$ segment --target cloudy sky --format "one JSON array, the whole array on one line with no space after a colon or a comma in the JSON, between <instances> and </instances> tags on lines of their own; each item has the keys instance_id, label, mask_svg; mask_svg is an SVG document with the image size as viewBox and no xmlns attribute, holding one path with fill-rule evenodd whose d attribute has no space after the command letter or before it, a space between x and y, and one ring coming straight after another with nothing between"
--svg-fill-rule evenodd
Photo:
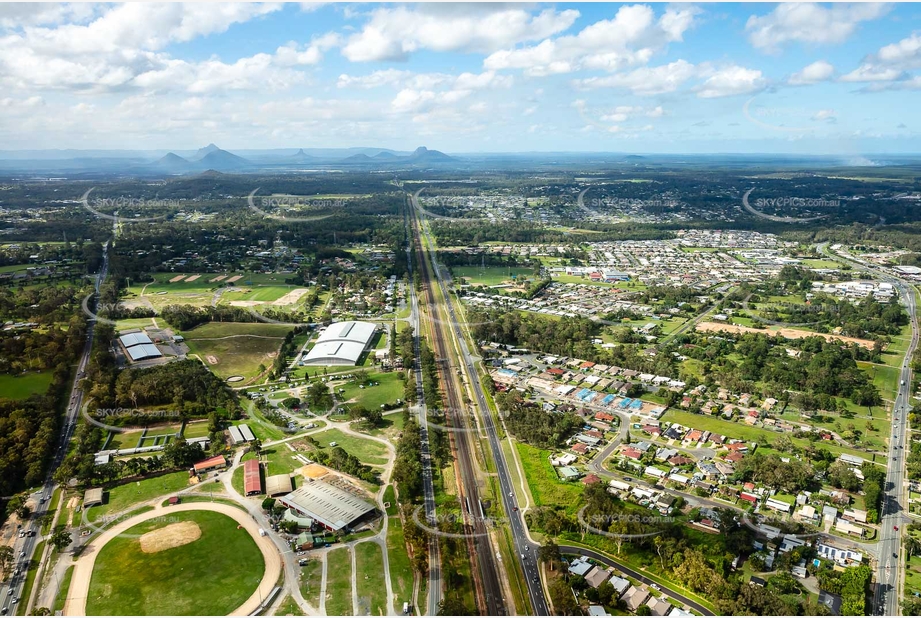
<instances>
[{"instance_id":1,"label":"cloudy sky","mask_svg":"<svg viewBox=\"0 0 921 618\"><path fill-rule=\"evenodd\" d=\"M921 86L921 5L867 4L340 4L0 4L0 149L45 148L196 148L213 141L225 148L380 146L406 150L422 145L450 152L504 151L731 152L834 153L848 155L918 152Z\"/></svg>"}]
</instances>

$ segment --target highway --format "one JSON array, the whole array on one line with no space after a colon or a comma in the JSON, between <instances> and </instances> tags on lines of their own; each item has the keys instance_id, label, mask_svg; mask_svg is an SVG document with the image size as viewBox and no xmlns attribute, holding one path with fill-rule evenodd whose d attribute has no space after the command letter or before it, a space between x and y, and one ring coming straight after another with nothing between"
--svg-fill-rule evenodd
<instances>
[{"instance_id":1,"label":"highway","mask_svg":"<svg viewBox=\"0 0 921 618\"><path fill-rule=\"evenodd\" d=\"M520 511L506 460L502 449L494 419L488 406L473 359L456 317L455 310L441 272L431 255L432 265L444 298L449 317L449 323L460 352L464 370L474 394L477 411L486 431L491 452L496 468L504 511L510 526L512 541L518 555L507 558L519 561L521 569L524 574L531 606L531 613L535 615L549 615L547 602L540 578L537 550L539 545L531 542L527 534L526 526ZM421 211L416 211L420 213L419 233L427 233L422 229ZM413 207L417 206L414 195L412 201Z\"/></svg>"},{"instance_id":2,"label":"highway","mask_svg":"<svg viewBox=\"0 0 921 618\"><path fill-rule=\"evenodd\" d=\"M83 392L80 384L88 364L93 342L95 323L90 321L87 328L87 337L72 386L70 399L65 414L57 448L54 453L44 484L30 495L35 505L30 519L23 523L22 531L27 535L23 537L17 536L13 547L15 564L14 574L0 590L3 604L3 613L7 615L15 615L19 604L28 603L29 599L21 597L29 565L33 559L41 560L42 556L35 556L36 547L41 540L38 520L48 511L55 486L53 475L65 457L68 443L73 435L83 401ZM101 286L107 276L109 242L103 248L103 264L95 278L94 286L97 297ZM31 593L35 594L39 583L36 578Z\"/></svg>"},{"instance_id":3,"label":"highway","mask_svg":"<svg viewBox=\"0 0 921 618\"><path fill-rule=\"evenodd\" d=\"M846 260L854 269L872 273L884 281L892 283L899 291L908 311L912 328L911 340L900 370L898 389L892 410L892 431L882 507L881 530L878 544L877 583L872 607L873 615L897 616L900 609L901 586L904 564L900 556L901 552L902 525L908 521L904 514L905 480L905 464L908 421L907 417L911 407L910 403L912 380L910 361L919 341L915 287L889 273L843 253L829 254L828 243L822 243L817 246L819 252Z\"/></svg>"}]
</instances>

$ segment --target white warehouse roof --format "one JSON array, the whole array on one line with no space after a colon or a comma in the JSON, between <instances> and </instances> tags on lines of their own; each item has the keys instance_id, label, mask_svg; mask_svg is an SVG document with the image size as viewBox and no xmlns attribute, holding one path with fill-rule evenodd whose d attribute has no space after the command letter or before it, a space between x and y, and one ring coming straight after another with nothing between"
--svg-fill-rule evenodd
<instances>
[{"instance_id":1,"label":"white warehouse roof","mask_svg":"<svg viewBox=\"0 0 921 618\"><path fill-rule=\"evenodd\" d=\"M162 354L156 346L152 344L138 344L127 348L126 349L132 361L137 361L152 358L162 357Z\"/></svg>"},{"instance_id":2,"label":"white warehouse roof","mask_svg":"<svg viewBox=\"0 0 921 618\"><path fill-rule=\"evenodd\" d=\"M358 322L351 321L331 324L319 335L317 342L304 359L305 364L326 365L356 365L361 355L369 345L376 329L376 325L368 322Z\"/></svg>"},{"instance_id":3,"label":"white warehouse roof","mask_svg":"<svg viewBox=\"0 0 921 618\"><path fill-rule=\"evenodd\" d=\"M280 502L300 513L314 519L333 531L337 531L348 526L374 509L373 505L347 491L321 481L313 481L302 485L292 492L279 498Z\"/></svg>"},{"instance_id":4,"label":"white warehouse roof","mask_svg":"<svg viewBox=\"0 0 921 618\"><path fill-rule=\"evenodd\" d=\"M153 344L152 340L143 332L138 332L136 333L131 333L121 336L119 339L123 346L127 348L137 345L148 344Z\"/></svg>"}]
</instances>

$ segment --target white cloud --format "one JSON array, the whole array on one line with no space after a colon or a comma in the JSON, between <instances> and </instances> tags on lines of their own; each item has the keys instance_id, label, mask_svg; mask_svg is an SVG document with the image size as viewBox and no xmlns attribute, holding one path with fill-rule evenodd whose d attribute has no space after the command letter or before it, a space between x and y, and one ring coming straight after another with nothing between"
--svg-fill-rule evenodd
<instances>
[{"instance_id":1,"label":"white cloud","mask_svg":"<svg viewBox=\"0 0 921 618\"><path fill-rule=\"evenodd\" d=\"M638 95L653 95L673 92L698 74L697 67L682 59L667 64L655 67L642 67L629 72L600 77L596 77L579 80L575 80L574 84L578 87L586 89L607 88L618 88L627 89Z\"/></svg>"},{"instance_id":2,"label":"white cloud","mask_svg":"<svg viewBox=\"0 0 921 618\"><path fill-rule=\"evenodd\" d=\"M832 109L822 109L817 112L812 116L812 120L817 121L833 121L837 118L837 113Z\"/></svg>"},{"instance_id":3,"label":"white cloud","mask_svg":"<svg viewBox=\"0 0 921 618\"><path fill-rule=\"evenodd\" d=\"M781 3L771 12L762 16L751 15L746 24L749 40L754 47L766 52L776 52L787 43L794 42L816 45L841 43L847 40L855 31L861 22L877 19L888 12L889 6L885 4L860 3L856 4L833 4L827 7L816 3Z\"/></svg>"},{"instance_id":4,"label":"white cloud","mask_svg":"<svg viewBox=\"0 0 921 618\"><path fill-rule=\"evenodd\" d=\"M544 40L534 46L497 51L486 58L483 65L489 69L519 69L532 76L542 76L570 72L582 69L600 69L610 71L645 64L658 52L664 49L668 43L682 40L684 32L692 26L699 9L692 6L669 7L657 21L653 8L645 5L620 6L613 19L598 21L586 27L577 34Z\"/></svg>"},{"instance_id":5,"label":"white cloud","mask_svg":"<svg viewBox=\"0 0 921 618\"><path fill-rule=\"evenodd\" d=\"M819 60L808 65L800 71L793 74L787 82L791 85L803 85L812 84L829 80L834 76L835 72L834 66L823 60Z\"/></svg>"},{"instance_id":6,"label":"white cloud","mask_svg":"<svg viewBox=\"0 0 921 618\"><path fill-rule=\"evenodd\" d=\"M866 63L840 78L842 82L885 82L897 80L904 77L904 72L898 69L884 67Z\"/></svg>"},{"instance_id":7,"label":"white cloud","mask_svg":"<svg viewBox=\"0 0 921 618\"><path fill-rule=\"evenodd\" d=\"M373 11L370 19L359 32L351 36L341 52L352 62L391 60L403 60L411 53L424 49L436 51L478 51L487 53L504 46L541 39L568 29L579 15L578 11L572 10L557 11L549 9L535 15L522 8L503 5L473 4L423 4L411 8L406 6L377 8Z\"/></svg>"},{"instance_id":8,"label":"white cloud","mask_svg":"<svg viewBox=\"0 0 921 618\"><path fill-rule=\"evenodd\" d=\"M913 68L921 65L921 33L915 32L910 36L894 44L887 45L880 49L876 56L878 61L889 64L893 64L909 68Z\"/></svg>"},{"instance_id":9,"label":"white cloud","mask_svg":"<svg viewBox=\"0 0 921 618\"><path fill-rule=\"evenodd\" d=\"M407 79L413 75L411 71L407 71L394 69L377 70L370 74L362 76L351 76L347 74L341 74L338 79L337 84L338 88L355 87L369 89L387 85L397 84Z\"/></svg>"},{"instance_id":10,"label":"white cloud","mask_svg":"<svg viewBox=\"0 0 921 618\"><path fill-rule=\"evenodd\" d=\"M841 81L848 82L867 83L871 84L864 90L873 91L892 89L914 89L919 77L909 74L908 70L918 68L921 64L921 35L916 32L910 36L895 43L884 46L877 53L867 56L856 69L841 77Z\"/></svg>"},{"instance_id":11,"label":"white cloud","mask_svg":"<svg viewBox=\"0 0 921 618\"><path fill-rule=\"evenodd\" d=\"M767 83L760 70L750 69L736 65L732 65L717 70L711 74L697 90L698 96L702 98L713 98L753 93L762 89Z\"/></svg>"}]
</instances>

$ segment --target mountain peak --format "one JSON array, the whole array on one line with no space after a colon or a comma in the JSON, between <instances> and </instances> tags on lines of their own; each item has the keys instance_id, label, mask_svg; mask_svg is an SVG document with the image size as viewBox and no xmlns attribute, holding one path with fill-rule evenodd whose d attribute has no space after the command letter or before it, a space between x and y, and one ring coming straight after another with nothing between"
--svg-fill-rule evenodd
<instances>
[{"instance_id":1,"label":"mountain peak","mask_svg":"<svg viewBox=\"0 0 921 618\"><path fill-rule=\"evenodd\" d=\"M209 143L208 146L199 149L191 159L194 161L200 160L209 154L214 152L222 150L213 143Z\"/></svg>"}]
</instances>

